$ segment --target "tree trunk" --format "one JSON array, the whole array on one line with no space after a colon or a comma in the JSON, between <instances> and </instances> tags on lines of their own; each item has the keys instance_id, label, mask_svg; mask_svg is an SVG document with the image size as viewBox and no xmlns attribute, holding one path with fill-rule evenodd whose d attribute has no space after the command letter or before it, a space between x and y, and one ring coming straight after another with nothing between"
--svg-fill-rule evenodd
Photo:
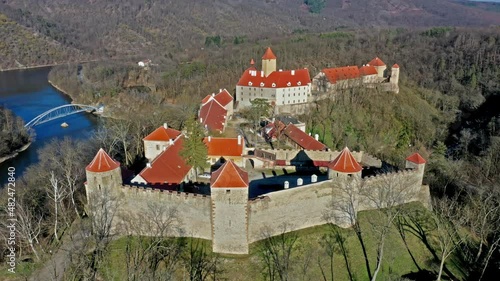
<instances>
[{"instance_id":1,"label":"tree trunk","mask_svg":"<svg viewBox=\"0 0 500 281\"><path fill-rule=\"evenodd\" d=\"M56 200L55 201L55 217L54 232L55 240L58 241L59 241L57 233L58 219L58 204Z\"/></svg>"},{"instance_id":2,"label":"tree trunk","mask_svg":"<svg viewBox=\"0 0 500 281\"><path fill-rule=\"evenodd\" d=\"M41 261L40 260L39 256L35 248L33 243L33 239L30 238L29 240L29 244L33 252L34 253L37 260L37 261Z\"/></svg>"},{"instance_id":3,"label":"tree trunk","mask_svg":"<svg viewBox=\"0 0 500 281\"><path fill-rule=\"evenodd\" d=\"M377 277L377 275L380 270L382 262L383 254L384 250L385 238L385 233L384 236L382 239L381 246L380 244L377 258L377 264L376 269L373 274L371 281L375 281Z\"/></svg>"},{"instance_id":4,"label":"tree trunk","mask_svg":"<svg viewBox=\"0 0 500 281\"><path fill-rule=\"evenodd\" d=\"M439 269L438 278L437 276L437 281L440 281L441 279L442 274L445 262L445 252L444 250L441 258L441 261Z\"/></svg>"}]
</instances>

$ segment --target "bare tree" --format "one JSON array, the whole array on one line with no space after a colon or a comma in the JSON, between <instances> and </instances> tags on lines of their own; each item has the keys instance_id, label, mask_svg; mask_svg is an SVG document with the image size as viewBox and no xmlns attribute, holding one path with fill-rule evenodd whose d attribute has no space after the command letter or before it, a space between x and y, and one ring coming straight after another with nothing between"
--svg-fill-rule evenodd
<instances>
[{"instance_id":1,"label":"bare tree","mask_svg":"<svg viewBox=\"0 0 500 281\"><path fill-rule=\"evenodd\" d=\"M132 139L131 135L133 122L129 119L113 119L106 122L105 126L113 138L112 144L113 143L121 146L122 151L125 162L127 166L132 163L132 158L131 150L133 150Z\"/></svg>"},{"instance_id":2,"label":"bare tree","mask_svg":"<svg viewBox=\"0 0 500 281\"><path fill-rule=\"evenodd\" d=\"M38 238L41 232L42 228L42 215L35 215L32 209L29 208L25 202L19 200L16 207L17 223L18 227L16 230L20 237L26 241L38 261L41 260L34 244L39 244Z\"/></svg>"},{"instance_id":3,"label":"bare tree","mask_svg":"<svg viewBox=\"0 0 500 281\"><path fill-rule=\"evenodd\" d=\"M209 278L216 281L218 276L221 272L221 261L219 255L214 255L207 252L206 247L201 240L197 239L191 239L188 244L188 248L182 260L189 276L189 281L200 281L209 280Z\"/></svg>"},{"instance_id":4,"label":"bare tree","mask_svg":"<svg viewBox=\"0 0 500 281\"><path fill-rule=\"evenodd\" d=\"M259 250L259 253L264 264L264 268L266 273L265 276L270 280L278 280L285 281L289 280L290 276L293 255L298 237L295 232L287 233L291 227L288 224L284 223L279 226L281 230L279 234L273 237L272 230L268 227L262 229L262 238L264 238L262 245Z\"/></svg>"},{"instance_id":5,"label":"bare tree","mask_svg":"<svg viewBox=\"0 0 500 281\"><path fill-rule=\"evenodd\" d=\"M54 208L54 236L56 241L60 240L59 239L58 234L58 221L60 206L61 204L68 194L67 190L62 187L59 183L59 181L56 177L54 172L52 170L50 173L50 185L46 189L47 195L51 200L53 204Z\"/></svg>"},{"instance_id":6,"label":"bare tree","mask_svg":"<svg viewBox=\"0 0 500 281\"><path fill-rule=\"evenodd\" d=\"M371 270L367 252L362 233L362 229L357 216L361 205L365 199L362 195L365 188L364 183L359 177L338 177L333 183L333 199L328 207L326 212L323 216L326 221L330 223L345 226L352 226L362 249L365 260L365 264L368 274L371 280ZM348 266L348 260L347 255L344 255L344 260ZM350 278L353 279L352 272L348 270ZM347 250L342 252L346 254ZM339 236L338 239L342 239Z\"/></svg>"},{"instance_id":7,"label":"bare tree","mask_svg":"<svg viewBox=\"0 0 500 281\"><path fill-rule=\"evenodd\" d=\"M368 205L379 210L372 215L370 222L372 229L378 236L377 247L377 262L376 267L371 277L372 281L376 280L377 276L380 271L384 255L384 249L386 238L395 220L400 215L400 210L399 206L412 200L418 194L415 183L419 181L415 178L418 176L413 174L407 175L385 175L378 177L374 183L368 188L363 191L363 195L366 197Z\"/></svg>"},{"instance_id":8,"label":"bare tree","mask_svg":"<svg viewBox=\"0 0 500 281\"><path fill-rule=\"evenodd\" d=\"M125 253L127 265L127 270L128 280L172 280L175 269L180 260L184 244L183 240L172 238L166 238L166 236L171 236L179 231L178 217L177 210L158 203L149 203L144 212L138 213L131 213L124 215L123 220L127 222L126 227L128 233Z\"/></svg>"},{"instance_id":9,"label":"bare tree","mask_svg":"<svg viewBox=\"0 0 500 281\"><path fill-rule=\"evenodd\" d=\"M436 238L437 244L441 253L440 256L440 263L437 280L440 281L442 276L444 266L446 261L462 243L464 243L467 238L460 233L460 227L464 226L465 222L465 218L462 215L461 207L457 200L452 200L445 198L442 199L435 199L433 202L433 207L435 214L434 219L436 226Z\"/></svg>"}]
</instances>

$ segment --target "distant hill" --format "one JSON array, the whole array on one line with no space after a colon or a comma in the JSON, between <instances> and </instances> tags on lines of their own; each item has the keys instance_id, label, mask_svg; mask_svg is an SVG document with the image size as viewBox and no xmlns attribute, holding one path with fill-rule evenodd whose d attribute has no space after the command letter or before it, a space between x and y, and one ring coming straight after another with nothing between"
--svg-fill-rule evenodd
<instances>
[{"instance_id":1,"label":"distant hill","mask_svg":"<svg viewBox=\"0 0 500 281\"><path fill-rule=\"evenodd\" d=\"M26 67L60 63L71 61L84 60L88 58L83 52L75 48L63 45L51 38L43 35L33 30L20 25L8 18L4 15L0 14L0 58L0 70L12 68Z\"/></svg>"},{"instance_id":2,"label":"distant hill","mask_svg":"<svg viewBox=\"0 0 500 281\"><path fill-rule=\"evenodd\" d=\"M311 14L302 0L216 0L210 1L188 0L172 0L168 1L152 0L83 0L79 1L63 0L2 0L0 4L0 12L22 25L31 29L68 47L77 48L94 57L130 56L152 54L167 56L172 53L182 52L187 48L204 46L205 42L211 43L211 37L220 36L224 40L233 42L263 38L303 31L316 32L323 32L346 27L352 28L454 26L483 26L500 25L500 13L471 5L466 5L450 0L329 0L319 14Z\"/></svg>"}]
</instances>

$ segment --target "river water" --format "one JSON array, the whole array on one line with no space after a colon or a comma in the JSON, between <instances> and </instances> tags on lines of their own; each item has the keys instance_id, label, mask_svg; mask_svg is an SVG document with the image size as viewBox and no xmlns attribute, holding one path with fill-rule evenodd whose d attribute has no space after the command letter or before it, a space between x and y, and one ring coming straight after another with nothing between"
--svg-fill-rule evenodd
<instances>
[{"instance_id":1,"label":"river water","mask_svg":"<svg viewBox=\"0 0 500 281\"><path fill-rule=\"evenodd\" d=\"M48 82L48 75L50 67L27 70L17 70L4 72L0 72L0 105L10 109L14 114L23 118L26 123L38 115L48 110L58 106L71 103L71 99L67 96L53 87ZM62 139L66 136L79 139L85 139L89 138L98 125L98 117L88 113L79 113L51 121L34 127L36 135L35 140L27 150L21 153L16 157L0 164L0 187L6 183L7 179L7 169L14 166L16 170L16 177L20 177L29 165L39 162L38 161L37 151L54 138ZM60 125L64 122L68 123L69 127L63 129Z\"/></svg>"}]
</instances>

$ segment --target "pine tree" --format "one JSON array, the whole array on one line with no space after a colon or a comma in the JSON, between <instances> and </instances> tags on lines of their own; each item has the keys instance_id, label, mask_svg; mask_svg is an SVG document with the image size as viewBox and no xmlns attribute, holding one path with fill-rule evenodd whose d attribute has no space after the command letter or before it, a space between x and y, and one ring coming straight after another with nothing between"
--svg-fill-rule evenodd
<instances>
[{"instance_id":1,"label":"pine tree","mask_svg":"<svg viewBox=\"0 0 500 281\"><path fill-rule=\"evenodd\" d=\"M207 146L203 143L204 133L203 129L199 123L193 118L189 118L186 122L185 127L186 133L186 137L184 143L183 148L180 152L180 156L185 160L186 164L192 166L195 170L196 176L198 176L198 169L203 169L208 167L207 156Z\"/></svg>"}]
</instances>

